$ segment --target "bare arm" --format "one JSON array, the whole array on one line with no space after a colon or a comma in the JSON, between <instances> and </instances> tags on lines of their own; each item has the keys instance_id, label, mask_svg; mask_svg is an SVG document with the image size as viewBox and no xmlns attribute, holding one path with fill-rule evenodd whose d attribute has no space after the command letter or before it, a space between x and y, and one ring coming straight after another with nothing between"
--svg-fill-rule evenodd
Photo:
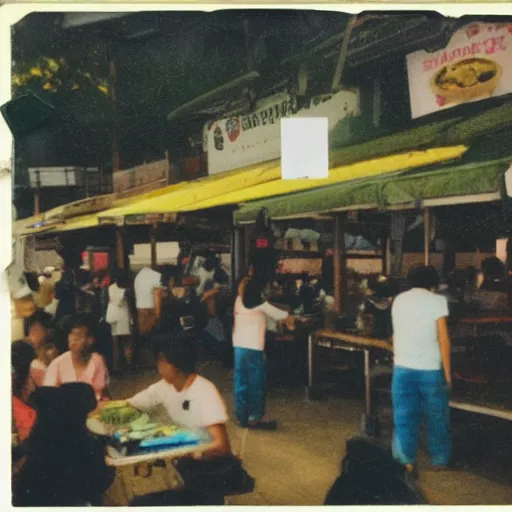
<instances>
[{"instance_id":1,"label":"bare arm","mask_svg":"<svg viewBox=\"0 0 512 512\"><path fill-rule=\"evenodd\" d=\"M438 340L440 345L442 361L445 377L448 386L450 389L452 384L451 373L451 343L448 328L448 324L447 319L448 318L444 317L437 320Z\"/></svg>"},{"instance_id":2,"label":"bare arm","mask_svg":"<svg viewBox=\"0 0 512 512\"><path fill-rule=\"evenodd\" d=\"M162 291L160 288L156 288L153 290L154 306L155 314L158 320L161 316Z\"/></svg>"},{"instance_id":3,"label":"bare arm","mask_svg":"<svg viewBox=\"0 0 512 512\"><path fill-rule=\"evenodd\" d=\"M205 459L212 459L218 457L227 457L232 453L226 426L222 424L208 426L207 430L216 446L198 455L194 458Z\"/></svg>"}]
</instances>

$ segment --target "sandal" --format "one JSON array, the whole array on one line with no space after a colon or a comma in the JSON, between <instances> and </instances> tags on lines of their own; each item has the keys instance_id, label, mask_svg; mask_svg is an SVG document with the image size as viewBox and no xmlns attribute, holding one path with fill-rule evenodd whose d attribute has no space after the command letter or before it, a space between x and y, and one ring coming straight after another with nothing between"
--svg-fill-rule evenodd
<instances>
[{"instance_id":1,"label":"sandal","mask_svg":"<svg viewBox=\"0 0 512 512\"><path fill-rule=\"evenodd\" d=\"M417 482L419 478L419 474L418 469L416 465L409 464L405 464L405 474L406 480L411 481L409 482L415 483Z\"/></svg>"},{"instance_id":2,"label":"sandal","mask_svg":"<svg viewBox=\"0 0 512 512\"><path fill-rule=\"evenodd\" d=\"M261 420L256 422L248 424L248 428L252 429L269 430L277 430L278 426L278 422L276 421L263 421Z\"/></svg>"}]
</instances>

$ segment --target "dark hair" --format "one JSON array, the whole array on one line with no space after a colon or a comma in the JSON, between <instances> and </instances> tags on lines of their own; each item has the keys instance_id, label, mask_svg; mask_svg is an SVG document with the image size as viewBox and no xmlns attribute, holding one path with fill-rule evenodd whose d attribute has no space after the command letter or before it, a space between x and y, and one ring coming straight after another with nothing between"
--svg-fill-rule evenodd
<instances>
[{"instance_id":1,"label":"dark hair","mask_svg":"<svg viewBox=\"0 0 512 512\"><path fill-rule=\"evenodd\" d=\"M29 288L32 292L37 292L40 290L40 286L37 274L34 272L25 272L24 275L26 281Z\"/></svg>"},{"instance_id":2,"label":"dark hair","mask_svg":"<svg viewBox=\"0 0 512 512\"><path fill-rule=\"evenodd\" d=\"M371 288L377 298L388 298L393 296L390 285L386 282L377 282L372 285Z\"/></svg>"},{"instance_id":3,"label":"dark hair","mask_svg":"<svg viewBox=\"0 0 512 512\"><path fill-rule=\"evenodd\" d=\"M90 315L84 314L77 314L70 318L68 325L68 336L72 330L82 328L86 328L89 335L93 336L95 332L93 323L92 319Z\"/></svg>"},{"instance_id":4,"label":"dark hair","mask_svg":"<svg viewBox=\"0 0 512 512\"><path fill-rule=\"evenodd\" d=\"M13 384L13 394L18 397L22 392L27 382L29 375L31 363L37 357L33 348L29 343L19 339L11 344L11 368L15 372Z\"/></svg>"},{"instance_id":5,"label":"dark hair","mask_svg":"<svg viewBox=\"0 0 512 512\"><path fill-rule=\"evenodd\" d=\"M245 308L251 309L255 308L259 306L263 303L262 295L264 290L267 283L265 279L258 279L257 277L253 277L253 278L249 280L246 286L242 300Z\"/></svg>"},{"instance_id":6,"label":"dark hair","mask_svg":"<svg viewBox=\"0 0 512 512\"><path fill-rule=\"evenodd\" d=\"M506 277L506 268L502 261L495 257L486 258L483 262L481 266L485 281L486 280L504 280Z\"/></svg>"},{"instance_id":7,"label":"dark hair","mask_svg":"<svg viewBox=\"0 0 512 512\"><path fill-rule=\"evenodd\" d=\"M421 288L429 290L438 287L440 283L440 279L437 270L432 266L417 265L419 266L415 266L409 271L407 279L409 284L412 288Z\"/></svg>"},{"instance_id":8,"label":"dark hair","mask_svg":"<svg viewBox=\"0 0 512 512\"><path fill-rule=\"evenodd\" d=\"M170 279L177 279L179 275L179 270L177 266L175 265L167 264L169 265L163 265L161 268L161 282L166 288Z\"/></svg>"},{"instance_id":9,"label":"dark hair","mask_svg":"<svg viewBox=\"0 0 512 512\"><path fill-rule=\"evenodd\" d=\"M124 270L119 270L117 273L115 281L118 286L123 289L125 289L129 287L129 285L130 281L128 272Z\"/></svg>"},{"instance_id":10,"label":"dark hair","mask_svg":"<svg viewBox=\"0 0 512 512\"><path fill-rule=\"evenodd\" d=\"M52 316L42 310L38 310L31 316L26 320L26 332L27 334L34 325L38 324L42 325L45 329L49 329Z\"/></svg>"},{"instance_id":11,"label":"dark hair","mask_svg":"<svg viewBox=\"0 0 512 512\"><path fill-rule=\"evenodd\" d=\"M195 372L198 353L198 345L197 340L189 335L184 333L176 335L170 335L168 334L160 335L156 341L155 347L156 355L164 358L169 363L173 365L179 370L186 374L190 374Z\"/></svg>"},{"instance_id":12,"label":"dark hair","mask_svg":"<svg viewBox=\"0 0 512 512\"><path fill-rule=\"evenodd\" d=\"M203 264L203 268L208 272L214 271L213 270L217 267L219 263L217 258L213 255L209 255L211 256L208 256Z\"/></svg>"}]
</instances>

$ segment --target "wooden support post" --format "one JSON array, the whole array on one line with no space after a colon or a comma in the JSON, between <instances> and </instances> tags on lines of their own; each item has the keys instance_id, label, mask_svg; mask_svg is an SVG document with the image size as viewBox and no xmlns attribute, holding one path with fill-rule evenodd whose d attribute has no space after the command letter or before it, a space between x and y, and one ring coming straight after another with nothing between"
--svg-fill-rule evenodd
<instances>
[{"instance_id":1,"label":"wooden support post","mask_svg":"<svg viewBox=\"0 0 512 512\"><path fill-rule=\"evenodd\" d=\"M430 211L427 207L424 210L424 259L425 265L430 265L430 240L431 224Z\"/></svg>"},{"instance_id":2,"label":"wooden support post","mask_svg":"<svg viewBox=\"0 0 512 512\"><path fill-rule=\"evenodd\" d=\"M40 208L40 189L38 188L34 190L34 216L36 216L40 214L41 213Z\"/></svg>"},{"instance_id":3,"label":"wooden support post","mask_svg":"<svg viewBox=\"0 0 512 512\"><path fill-rule=\"evenodd\" d=\"M346 272L345 234L345 214L338 214L335 219L333 267L334 273L334 284L335 306L338 314L342 314L346 308L346 293L347 289Z\"/></svg>"},{"instance_id":4,"label":"wooden support post","mask_svg":"<svg viewBox=\"0 0 512 512\"><path fill-rule=\"evenodd\" d=\"M350 40L353 28L356 25L358 16L356 14L351 17L348 22L343 35L343 38L332 82L331 89L333 93L339 90L348 53Z\"/></svg>"},{"instance_id":5,"label":"wooden support post","mask_svg":"<svg viewBox=\"0 0 512 512\"><path fill-rule=\"evenodd\" d=\"M384 272L387 276L390 276L392 272L392 264L391 243L391 239L387 237L386 241L385 252L384 264L385 262L384 269L383 268Z\"/></svg>"},{"instance_id":6,"label":"wooden support post","mask_svg":"<svg viewBox=\"0 0 512 512\"><path fill-rule=\"evenodd\" d=\"M36 172L36 187L34 191L34 215L36 216L40 214L41 212L40 203L41 185L40 172L38 169Z\"/></svg>"},{"instance_id":7,"label":"wooden support post","mask_svg":"<svg viewBox=\"0 0 512 512\"><path fill-rule=\"evenodd\" d=\"M237 282L242 278L243 268L243 245L242 247L243 236L242 229L238 227L233 227L232 233L231 250L231 285L236 293L235 287Z\"/></svg>"},{"instance_id":8,"label":"wooden support post","mask_svg":"<svg viewBox=\"0 0 512 512\"><path fill-rule=\"evenodd\" d=\"M156 234L157 226L156 224L152 226L150 234L151 254L151 267L156 270L157 264L157 239Z\"/></svg>"},{"instance_id":9,"label":"wooden support post","mask_svg":"<svg viewBox=\"0 0 512 512\"><path fill-rule=\"evenodd\" d=\"M243 256L242 260L245 264L245 268L243 269L243 273L246 273L248 271L250 263L250 247L251 233L252 225L247 225L242 228L243 230L243 238L244 242L243 247Z\"/></svg>"},{"instance_id":10,"label":"wooden support post","mask_svg":"<svg viewBox=\"0 0 512 512\"><path fill-rule=\"evenodd\" d=\"M122 270L125 269L125 254L124 233L123 228L117 226L116 231L116 256L117 268Z\"/></svg>"}]
</instances>

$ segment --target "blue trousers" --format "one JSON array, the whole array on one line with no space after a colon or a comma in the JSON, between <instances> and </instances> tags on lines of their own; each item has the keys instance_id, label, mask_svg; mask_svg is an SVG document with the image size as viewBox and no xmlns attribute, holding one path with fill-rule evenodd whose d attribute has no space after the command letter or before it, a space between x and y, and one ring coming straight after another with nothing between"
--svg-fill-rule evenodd
<instances>
[{"instance_id":1,"label":"blue trousers","mask_svg":"<svg viewBox=\"0 0 512 512\"><path fill-rule=\"evenodd\" d=\"M237 419L242 426L246 426L249 421L258 421L264 416L265 408L265 364L263 351L234 347L234 377L235 407Z\"/></svg>"},{"instance_id":2,"label":"blue trousers","mask_svg":"<svg viewBox=\"0 0 512 512\"><path fill-rule=\"evenodd\" d=\"M394 429L393 444L393 452L395 459L404 464L415 464L418 450L419 432L422 416L426 421L428 446L433 466L440 466L446 465L450 462L451 452L450 417L448 393L444 375L442 370L427 371L410 369L401 367L395 367L393 372L392 391Z\"/></svg>"}]
</instances>

